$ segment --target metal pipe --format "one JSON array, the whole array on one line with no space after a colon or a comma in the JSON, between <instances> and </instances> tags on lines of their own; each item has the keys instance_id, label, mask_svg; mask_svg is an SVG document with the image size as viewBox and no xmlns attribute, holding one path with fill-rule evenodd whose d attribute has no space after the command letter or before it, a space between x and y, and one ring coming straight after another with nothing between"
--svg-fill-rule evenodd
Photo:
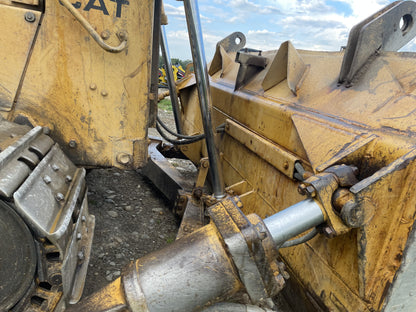
<instances>
[{"instance_id":1,"label":"metal pipe","mask_svg":"<svg viewBox=\"0 0 416 312\"><path fill-rule=\"evenodd\" d=\"M203 125L206 138L206 142L212 180L214 196L219 199L224 197L224 184L222 174L221 166L218 153L215 146L211 117L211 99L209 81L202 36L202 32L197 2L194 0L184 0L184 5L190 41L197 87L198 92Z\"/></svg>"},{"instance_id":2,"label":"metal pipe","mask_svg":"<svg viewBox=\"0 0 416 312\"><path fill-rule=\"evenodd\" d=\"M170 94L171 102L177 132L182 135L182 126L180 120L180 116L179 103L177 95L176 86L174 78L172 69L172 65L169 51L168 46L166 33L164 25L161 25L160 34L160 45L162 53L162 57L163 57L166 68L166 74L168 86Z\"/></svg>"},{"instance_id":3,"label":"metal pipe","mask_svg":"<svg viewBox=\"0 0 416 312\"><path fill-rule=\"evenodd\" d=\"M279 212L265 219L264 223L271 234L275 243L279 246L287 240L300 234L311 228L323 223L325 219L324 215L319 205L312 199L306 199Z\"/></svg>"}]
</instances>

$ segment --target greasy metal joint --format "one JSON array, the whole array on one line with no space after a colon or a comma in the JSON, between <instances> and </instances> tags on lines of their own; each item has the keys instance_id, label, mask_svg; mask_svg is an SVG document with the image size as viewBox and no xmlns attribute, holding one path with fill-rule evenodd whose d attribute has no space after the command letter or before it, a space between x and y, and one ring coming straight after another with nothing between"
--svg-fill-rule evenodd
<instances>
[{"instance_id":1,"label":"greasy metal joint","mask_svg":"<svg viewBox=\"0 0 416 312\"><path fill-rule=\"evenodd\" d=\"M360 213L355 209L351 209L350 198L345 199L343 191L336 192L339 187L350 187L358 182L356 177L358 170L355 166L339 165L329 168L323 172L309 178L299 185L298 190L300 194L310 197L316 197L319 201L326 215L327 224L322 232L328 237L333 237L348 232L351 227L356 227L361 224ZM343 208L348 201L348 209ZM343 209L345 217L341 219Z\"/></svg>"}]
</instances>

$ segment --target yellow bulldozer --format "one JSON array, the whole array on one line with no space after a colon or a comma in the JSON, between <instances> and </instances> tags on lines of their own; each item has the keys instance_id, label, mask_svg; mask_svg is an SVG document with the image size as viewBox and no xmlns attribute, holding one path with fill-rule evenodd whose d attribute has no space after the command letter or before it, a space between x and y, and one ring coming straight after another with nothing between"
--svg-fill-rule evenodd
<instances>
[{"instance_id":1,"label":"yellow bulldozer","mask_svg":"<svg viewBox=\"0 0 416 312\"><path fill-rule=\"evenodd\" d=\"M246 38L238 31L218 42L213 60L206 65L197 0L183 0L195 72L176 84L169 69L167 75L176 129L170 129L157 117L159 45L170 70L162 1L92 0L0 0L1 48L0 87L0 311L150 311L264 311L277 311L274 300L284 300L293 311L416 311L416 233L414 227L416 215L416 53L396 52L416 36L416 2L396 1L352 28L346 48L335 52L299 51L287 40L275 51L260 51L246 47ZM182 218L176 241L165 248L132 262L114 282L86 298L81 298L90 255L95 219L89 212L84 167L140 168L173 204L173 211ZM196 181L185 180L166 159L173 156L186 157L199 167ZM155 125L163 139L148 137L148 129Z\"/></svg>"}]
</instances>

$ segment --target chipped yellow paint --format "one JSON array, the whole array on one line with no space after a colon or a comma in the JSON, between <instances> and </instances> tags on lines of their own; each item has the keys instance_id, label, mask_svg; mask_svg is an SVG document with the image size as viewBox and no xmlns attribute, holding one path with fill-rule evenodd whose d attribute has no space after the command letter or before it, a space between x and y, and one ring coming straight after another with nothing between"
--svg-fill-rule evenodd
<instances>
[{"instance_id":1,"label":"chipped yellow paint","mask_svg":"<svg viewBox=\"0 0 416 312\"><path fill-rule=\"evenodd\" d=\"M87 165L116 166L124 168L140 167L146 160L148 105L148 91L150 83L150 61L152 39L153 1L130 1L120 7L117 2L104 0L105 8L95 2L95 6L87 5L91 2L85 0L79 1L79 11L106 41L110 45L117 46L119 42L118 35L124 32L127 36L127 48L120 53L111 53L103 50L71 14L58 0L46 1L41 23L30 54L26 52L22 65L27 61L27 68L20 87L21 91L6 107L11 112L3 112L3 116L12 121L19 116L24 116L34 125L48 126L51 130L51 135L77 164ZM22 33L18 43L13 45L13 50L30 43L34 35L27 30L15 30ZM23 13L19 20L24 22ZM9 75L16 72L9 69ZM8 42L7 38L3 38L2 42ZM23 35L32 37L26 39Z\"/></svg>"}]
</instances>

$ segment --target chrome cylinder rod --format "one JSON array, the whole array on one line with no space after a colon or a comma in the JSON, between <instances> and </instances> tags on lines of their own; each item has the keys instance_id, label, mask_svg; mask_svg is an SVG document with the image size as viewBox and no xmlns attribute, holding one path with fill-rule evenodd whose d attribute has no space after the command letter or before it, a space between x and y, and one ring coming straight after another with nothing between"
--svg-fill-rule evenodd
<instances>
[{"instance_id":1,"label":"chrome cylinder rod","mask_svg":"<svg viewBox=\"0 0 416 312\"><path fill-rule=\"evenodd\" d=\"M215 146L211 115L211 107L212 107L208 74L203 43L202 32L198 6L196 0L184 0L184 5L192 54L197 88L198 92L203 125L206 139L207 150L212 178L214 196L219 199L224 197L224 185L218 152Z\"/></svg>"},{"instance_id":2,"label":"chrome cylinder rod","mask_svg":"<svg viewBox=\"0 0 416 312\"><path fill-rule=\"evenodd\" d=\"M166 33L164 25L161 25L160 38L160 45L162 53L162 57L163 57L166 68L166 74L167 82L169 90L172 107L176 128L177 133L182 134L182 125L180 121L180 112L175 81L172 69L172 65L169 51Z\"/></svg>"},{"instance_id":3,"label":"chrome cylinder rod","mask_svg":"<svg viewBox=\"0 0 416 312\"><path fill-rule=\"evenodd\" d=\"M306 199L279 212L265 219L264 223L271 234L275 243L279 246L288 240L324 222L325 218L320 206L312 199Z\"/></svg>"}]
</instances>

